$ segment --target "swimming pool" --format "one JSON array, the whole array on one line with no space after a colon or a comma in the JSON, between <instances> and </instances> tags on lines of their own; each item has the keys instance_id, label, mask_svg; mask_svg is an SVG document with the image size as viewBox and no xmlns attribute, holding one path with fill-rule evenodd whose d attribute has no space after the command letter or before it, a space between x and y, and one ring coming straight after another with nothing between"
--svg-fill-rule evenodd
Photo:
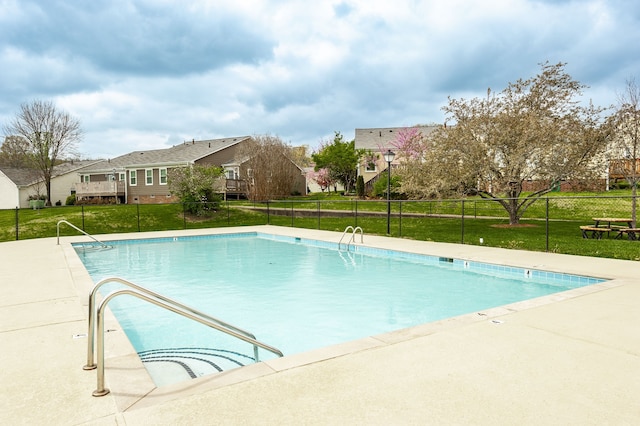
<instances>
[{"instance_id":1,"label":"swimming pool","mask_svg":"<svg viewBox=\"0 0 640 426\"><path fill-rule=\"evenodd\" d=\"M596 283L601 279L467 261L352 245L349 251L339 249L336 243L250 232L244 233L110 242L112 250L85 250L81 244L74 247L95 282L108 276L119 276L253 332L258 339L277 347L287 355L507 304ZM252 347L158 308L127 297L114 299L110 305L135 348L147 364L165 368L166 360L190 362L191 377L243 365L252 361ZM168 380L152 374L157 384L165 384Z\"/></svg>"}]
</instances>

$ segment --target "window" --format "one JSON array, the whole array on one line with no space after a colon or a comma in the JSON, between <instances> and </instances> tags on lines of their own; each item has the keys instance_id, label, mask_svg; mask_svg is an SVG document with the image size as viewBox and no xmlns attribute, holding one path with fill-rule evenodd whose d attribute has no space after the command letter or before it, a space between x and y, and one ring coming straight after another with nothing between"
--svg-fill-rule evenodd
<instances>
[{"instance_id":1,"label":"window","mask_svg":"<svg viewBox=\"0 0 640 426\"><path fill-rule=\"evenodd\" d=\"M145 180L146 185L153 185L153 169L145 169L145 173L146 181Z\"/></svg>"},{"instance_id":2,"label":"window","mask_svg":"<svg viewBox=\"0 0 640 426\"><path fill-rule=\"evenodd\" d=\"M82 175L81 178L81 182L86 183L90 182L90 176L88 175Z\"/></svg>"},{"instance_id":3,"label":"window","mask_svg":"<svg viewBox=\"0 0 640 426\"><path fill-rule=\"evenodd\" d=\"M167 183L167 169L165 168L160 168L159 171L159 181L160 185L166 185Z\"/></svg>"},{"instance_id":4,"label":"window","mask_svg":"<svg viewBox=\"0 0 640 426\"><path fill-rule=\"evenodd\" d=\"M373 172L377 171L376 162L371 160L372 161L368 160L366 162L366 166L365 171L368 172Z\"/></svg>"},{"instance_id":5,"label":"window","mask_svg":"<svg viewBox=\"0 0 640 426\"><path fill-rule=\"evenodd\" d=\"M121 172L120 171L118 180L120 181L124 181L125 179L125 173Z\"/></svg>"},{"instance_id":6,"label":"window","mask_svg":"<svg viewBox=\"0 0 640 426\"><path fill-rule=\"evenodd\" d=\"M237 168L228 168L224 171L226 179L232 180L240 178L239 177Z\"/></svg>"},{"instance_id":7,"label":"window","mask_svg":"<svg viewBox=\"0 0 640 426\"><path fill-rule=\"evenodd\" d=\"M129 173L129 180L130 186L136 186L137 184L137 170L130 170Z\"/></svg>"}]
</instances>

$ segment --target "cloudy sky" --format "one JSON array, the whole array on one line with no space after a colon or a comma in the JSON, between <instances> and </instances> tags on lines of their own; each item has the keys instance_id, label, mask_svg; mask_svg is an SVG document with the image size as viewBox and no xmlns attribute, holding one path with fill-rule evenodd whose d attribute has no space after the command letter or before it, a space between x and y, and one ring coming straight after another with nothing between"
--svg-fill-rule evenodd
<instances>
[{"instance_id":1,"label":"cloudy sky","mask_svg":"<svg viewBox=\"0 0 640 426\"><path fill-rule=\"evenodd\" d=\"M14 117L22 103L48 99L80 120L85 136L79 148L85 158L109 158L135 150L167 147L183 141L257 134L274 134L293 145L308 145L313 149L339 131L351 140L355 128L395 127L444 122L442 108L448 98L483 96L488 87L498 91L514 80L536 76L542 62L567 62L566 71L588 87L583 98L603 107L614 103L630 77L640 81L640 1L631 0L185 0L0 0L0 124Z\"/></svg>"}]
</instances>

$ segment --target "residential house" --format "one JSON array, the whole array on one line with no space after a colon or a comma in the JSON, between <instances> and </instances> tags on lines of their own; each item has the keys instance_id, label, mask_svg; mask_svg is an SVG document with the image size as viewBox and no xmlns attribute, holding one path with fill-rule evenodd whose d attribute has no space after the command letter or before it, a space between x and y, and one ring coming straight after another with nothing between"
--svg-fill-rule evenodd
<instances>
[{"instance_id":1,"label":"residential house","mask_svg":"<svg viewBox=\"0 0 640 426\"><path fill-rule=\"evenodd\" d=\"M371 189L373 184L382 173L387 170L387 163L384 158L383 154L389 150L394 151L396 156L391 164L392 167L401 161L394 143L398 143L403 131L414 128L425 137L440 126L413 126L410 127L372 128L360 129L355 129L355 149L364 149L369 152L358 167L358 175L363 177L367 190Z\"/></svg>"},{"instance_id":2,"label":"residential house","mask_svg":"<svg viewBox=\"0 0 640 426\"><path fill-rule=\"evenodd\" d=\"M25 168L15 168L0 166L0 209L28 208L30 198L46 195L45 183L40 174L37 170ZM93 160L73 160L55 166L53 175L51 179L51 192L50 197L52 204L60 203L64 205L68 196L75 190L74 185L77 181L79 172L97 162Z\"/></svg>"},{"instance_id":3,"label":"residential house","mask_svg":"<svg viewBox=\"0 0 640 426\"><path fill-rule=\"evenodd\" d=\"M613 159L609 160L609 179L613 179L615 181L624 179L629 176L635 176L640 177L640 159L619 158L621 159Z\"/></svg>"},{"instance_id":4,"label":"residential house","mask_svg":"<svg viewBox=\"0 0 640 426\"><path fill-rule=\"evenodd\" d=\"M178 200L171 194L168 185L170 169L189 166L196 164L206 166L217 165L224 169L224 178L218 190L226 197L243 198L247 196L250 170L245 166L246 160L240 160L241 147L251 140L249 136L196 141L192 140L169 148L143 151L136 151L102 162L80 172L80 182L76 183L76 196L79 202L101 202L151 204L173 202ZM295 182L294 189L306 193L304 176L299 172L301 182Z\"/></svg>"}]
</instances>

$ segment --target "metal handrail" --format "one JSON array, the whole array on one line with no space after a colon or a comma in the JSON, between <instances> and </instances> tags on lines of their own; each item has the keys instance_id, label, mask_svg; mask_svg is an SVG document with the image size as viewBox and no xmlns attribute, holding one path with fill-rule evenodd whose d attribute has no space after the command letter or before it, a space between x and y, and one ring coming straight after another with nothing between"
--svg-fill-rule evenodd
<instances>
[{"instance_id":1,"label":"metal handrail","mask_svg":"<svg viewBox=\"0 0 640 426\"><path fill-rule=\"evenodd\" d=\"M109 390L104 388L104 311L108 302L115 297L122 294L129 294L215 329L231 336L252 344L254 348L255 361L258 362L258 346L281 357L283 353L278 349L257 340L253 334L161 295L145 288L120 278L112 277L100 281L91 292L89 300L88 339L87 364L82 368L86 370L97 369L97 389L93 392L93 396L102 396L108 394ZM114 281L127 285L133 288L117 290L111 293L104 298L98 307L94 309L96 292L103 284ZM96 330L98 334L97 345L97 363L94 363L94 337Z\"/></svg>"},{"instance_id":2,"label":"metal handrail","mask_svg":"<svg viewBox=\"0 0 640 426\"><path fill-rule=\"evenodd\" d=\"M344 237L349 229L352 229L350 230L354 231L354 227L350 225L346 227L339 241L338 246L338 250L340 250L340 245Z\"/></svg>"},{"instance_id":3,"label":"metal handrail","mask_svg":"<svg viewBox=\"0 0 640 426\"><path fill-rule=\"evenodd\" d=\"M124 279L117 277L108 277L98 282L93 288L89 296L88 307L88 322L87 363L83 368L87 370L95 369L94 356L95 326L97 311L95 308L95 302L98 291L102 286L110 282L116 282L124 285L167 303L194 314L199 315L221 326L242 334L256 340L256 336L249 332L226 322L198 311L188 306ZM254 354L257 361L258 357L257 347L254 346Z\"/></svg>"},{"instance_id":4,"label":"metal handrail","mask_svg":"<svg viewBox=\"0 0 640 426\"><path fill-rule=\"evenodd\" d=\"M57 245L59 245L60 229L60 225L61 223L65 223L70 226L76 230L89 237L106 248L108 246L91 235L79 228L74 225L66 220L61 220L57 222Z\"/></svg>"},{"instance_id":5,"label":"metal handrail","mask_svg":"<svg viewBox=\"0 0 640 426\"><path fill-rule=\"evenodd\" d=\"M355 237L356 233L358 230L360 231L361 239L360 243L363 243L363 230L360 226L354 227L350 225L345 228L345 229L339 241L338 246L338 250L340 249L340 245L343 239L347 232L351 229L352 231L351 237L348 243L347 244L347 250L348 250L351 243L355 243Z\"/></svg>"}]
</instances>

